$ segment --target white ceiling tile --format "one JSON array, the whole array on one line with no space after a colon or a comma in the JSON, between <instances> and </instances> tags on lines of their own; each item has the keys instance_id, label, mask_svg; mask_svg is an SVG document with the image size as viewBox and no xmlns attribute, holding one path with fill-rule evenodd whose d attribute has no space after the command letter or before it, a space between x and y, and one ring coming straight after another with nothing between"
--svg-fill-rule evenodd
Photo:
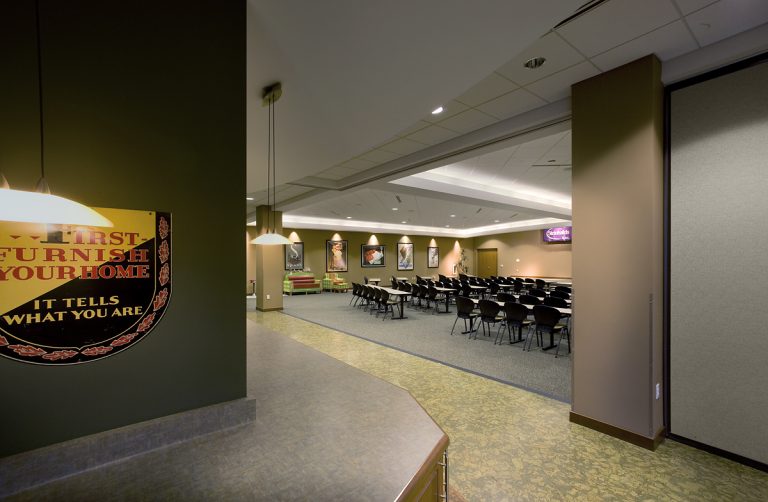
<instances>
[{"instance_id":1,"label":"white ceiling tile","mask_svg":"<svg viewBox=\"0 0 768 502\"><path fill-rule=\"evenodd\" d=\"M585 55L589 57L599 54L669 23L679 18L679 14L670 0L612 0L598 6L587 14L577 18L557 29L564 38Z\"/></svg>"},{"instance_id":2,"label":"white ceiling tile","mask_svg":"<svg viewBox=\"0 0 768 502\"><path fill-rule=\"evenodd\" d=\"M380 149L402 155L406 155L423 149L427 146L422 143L405 138L400 138L381 146Z\"/></svg>"},{"instance_id":3,"label":"white ceiling tile","mask_svg":"<svg viewBox=\"0 0 768 502\"><path fill-rule=\"evenodd\" d=\"M438 125L434 125L420 130L410 135L409 138L419 142L432 145L437 144L457 136L457 133Z\"/></svg>"},{"instance_id":4,"label":"white ceiling tile","mask_svg":"<svg viewBox=\"0 0 768 502\"><path fill-rule=\"evenodd\" d=\"M493 117L475 109L469 109L461 113L445 120L440 123L441 126L460 133L468 133L480 128L496 122L497 120Z\"/></svg>"},{"instance_id":5,"label":"white ceiling tile","mask_svg":"<svg viewBox=\"0 0 768 502\"><path fill-rule=\"evenodd\" d=\"M375 164L379 164L393 160L400 157L401 155L394 153L382 150L374 149L360 156L362 158L374 162Z\"/></svg>"},{"instance_id":6,"label":"white ceiling tile","mask_svg":"<svg viewBox=\"0 0 768 502\"><path fill-rule=\"evenodd\" d=\"M706 6L716 2L717 0L674 0L680 9L683 15L687 15Z\"/></svg>"},{"instance_id":7,"label":"white ceiling tile","mask_svg":"<svg viewBox=\"0 0 768 502\"><path fill-rule=\"evenodd\" d=\"M575 83L585 80L600 73L591 62L585 61L574 66L559 72L546 78L528 85L526 89L550 102L556 101L570 96L570 86Z\"/></svg>"},{"instance_id":8,"label":"white ceiling tile","mask_svg":"<svg viewBox=\"0 0 768 502\"><path fill-rule=\"evenodd\" d=\"M693 13L685 18L695 37L701 45L705 46L768 22L768 0L722 0L710 6Z\"/></svg>"},{"instance_id":9,"label":"white ceiling tile","mask_svg":"<svg viewBox=\"0 0 768 502\"><path fill-rule=\"evenodd\" d=\"M545 105L545 101L534 95L524 89L518 89L479 106L478 109L499 119L503 119L517 115L538 107Z\"/></svg>"},{"instance_id":10,"label":"white ceiling tile","mask_svg":"<svg viewBox=\"0 0 768 502\"><path fill-rule=\"evenodd\" d=\"M356 170L364 170L375 166L377 164L371 161L360 158L356 158L346 161L340 165L349 169Z\"/></svg>"},{"instance_id":11,"label":"white ceiling tile","mask_svg":"<svg viewBox=\"0 0 768 502\"><path fill-rule=\"evenodd\" d=\"M642 36L592 58L590 60L603 71L607 71L652 53L657 55L661 61L665 61L697 49L698 45L682 21L675 21L646 35Z\"/></svg>"},{"instance_id":12,"label":"white ceiling tile","mask_svg":"<svg viewBox=\"0 0 768 502\"><path fill-rule=\"evenodd\" d=\"M456 99L466 105L474 107L478 105L518 88L518 85L495 73L493 73L481 81Z\"/></svg>"},{"instance_id":13,"label":"white ceiling tile","mask_svg":"<svg viewBox=\"0 0 768 502\"><path fill-rule=\"evenodd\" d=\"M397 136L404 137L409 135L419 130L429 126L431 123L424 121L418 121L417 123L405 129L397 134Z\"/></svg>"},{"instance_id":14,"label":"white ceiling tile","mask_svg":"<svg viewBox=\"0 0 768 502\"><path fill-rule=\"evenodd\" d=\"M442 105L443 110L440 114L427 116L423 120L433 123L437 123L442 121L448 118L458 114L468 109L469 107L461 102L455 101L450 102Z\"/></svg>"},{"instance_id":15,"label":"white ceiling tile","mask_svg":"<svg viewBox=\"0 0 768 502\"><path fill-rule=\"evenodd\" d=\"M522 86L545 77L565 68L572 66L584 60L583 56L559 37L556 33L552 32L539 39L535 43L497 70L500 74ZM543 57L547 59L544 65L536 69L525 68L524 63L533 57Z\"/></svg>"}]
</instances>

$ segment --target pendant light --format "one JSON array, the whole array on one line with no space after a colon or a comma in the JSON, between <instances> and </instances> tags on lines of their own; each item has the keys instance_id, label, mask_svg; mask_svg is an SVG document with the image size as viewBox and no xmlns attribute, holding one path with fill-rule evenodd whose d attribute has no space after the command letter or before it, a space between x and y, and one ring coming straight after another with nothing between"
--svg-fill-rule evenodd
<instances>
[{"instance_id":1,"label":"pendant light","mask_svg":"<svg viewBox=\"0 0 768 502\"><path fill-rule=\"evenodd\" d=\"M26 222L33 223L111 227L113 223L97 212L86 206L71 200L51 194L45 177L43 91L40 18L38 0L36 4L36 32L37 50L39 114L40 160L41 177L37 184L35 192L31 192L11 189L5 177L0 172L0 221Z\"/></svg>"},{"instance_id":2,"label":"pendant light","mask_svg":"<svg viewBox=\"0 0 768 502\"><path fill-rule=\"evenodd\" d=\"M275 225L274 221L275 205L276 166L275 145L275 116L274 103L282 96L282 91L281 84L278 82L265 88L263 92L262 106L268 106L267 170L268 177L267 196L267 204L270 209L267 224L267 232L259 236L251 241L252 244L263 245L289 245L293 243L292 241L282 235L275 232ZM271 205L270 202L270 192L271 194Z\"/></svg>"}]
</instances>

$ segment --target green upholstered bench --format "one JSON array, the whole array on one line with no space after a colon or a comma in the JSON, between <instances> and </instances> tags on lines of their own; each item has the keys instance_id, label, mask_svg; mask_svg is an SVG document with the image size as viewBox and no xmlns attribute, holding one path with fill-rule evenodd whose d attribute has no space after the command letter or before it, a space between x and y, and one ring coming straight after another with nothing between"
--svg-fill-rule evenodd
<instances>
[{"instance_id":1,"label":"green upholstered bench","mask_svg":"<svg viewBox=\"0 0 768 502\"><path fill-rule=\"evenodd\" d=\"M296 293L318 293L322 292L321 280L315 279L314 274L307 272L287 272L283 282L283 292L292 295Z\"/></svg>"}]
</instances>

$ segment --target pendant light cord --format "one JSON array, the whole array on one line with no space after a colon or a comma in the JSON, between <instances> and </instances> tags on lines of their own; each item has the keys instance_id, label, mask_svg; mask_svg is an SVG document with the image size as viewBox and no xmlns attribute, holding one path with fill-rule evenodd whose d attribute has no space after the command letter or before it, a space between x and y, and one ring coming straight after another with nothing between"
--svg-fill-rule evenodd
<instances>
[{"instance_id":1,"label":"pendant light cord","mask_svg":"<svg viewBox=\"0 0 768 502\"><path fill-rule=\"evenodd\" d=\"M39 117L40 149L40 157L41 179L45 178L44 161L44 131L43 108L43 86L42 63L41 38L40 17L39 0L36 0L35 4L36 22L37 59L38 75Z\"/></svg>"},{"instance_id":2,"label":"pendant light cord","mask_svg":"<svg viewBox=\"0 0 768 502\"><path fill-rule=\"evenodd\" d=\"M270 197L271 187L271 165L270 167L271 159L271 132L272 134L271 125L271 118L273 102L271 96L269 101L268 116L268 137L267 160L268 182L267 204L270 209L271 207L271 201ZM267 222L267 233L270 233L270 215L268 215Z\"/></svg>"},{"instance_id":3,"label":"pendant light cord","mask_svg":"<svg viewBox=\"0 0 768 502\"><path fill-rule=\"evenodd\" d=\"M272 108L271 121L272 133L271 137L272 145L271 143L272 159L272 168L273 194L271 215L273 232L277 234L275 221L276 221L275 213L276 201L276 115L274 107L274 97L271 102L273 103Z\"/></svg>"}]
</instances>

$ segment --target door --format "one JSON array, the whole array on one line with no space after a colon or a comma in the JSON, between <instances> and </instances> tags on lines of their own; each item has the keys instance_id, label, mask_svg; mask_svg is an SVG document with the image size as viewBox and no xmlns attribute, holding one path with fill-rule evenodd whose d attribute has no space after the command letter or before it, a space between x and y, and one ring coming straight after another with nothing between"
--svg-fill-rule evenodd
<instances>
[{"instance_id":1,"label":"door","mask_svg":"<svg viewBox=\"0 0 768 502\"><path fill-rule=\"evenodd\" d=\"M478 249L477 254L478 258L477 275L481 277L497 276L497 248L492 249Z\"/></svg>"}]
</instances>

